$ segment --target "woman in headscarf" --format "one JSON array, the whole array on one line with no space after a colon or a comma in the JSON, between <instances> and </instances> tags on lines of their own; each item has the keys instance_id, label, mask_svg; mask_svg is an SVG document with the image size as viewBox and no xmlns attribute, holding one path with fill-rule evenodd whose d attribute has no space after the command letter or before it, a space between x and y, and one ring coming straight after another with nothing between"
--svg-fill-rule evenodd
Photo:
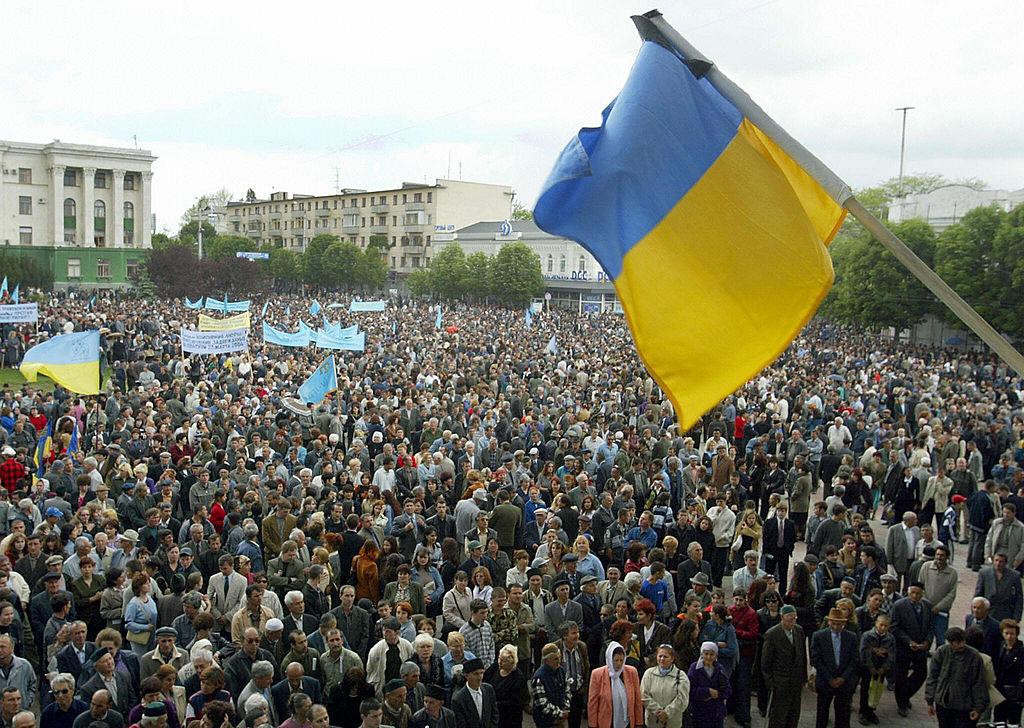
<instances>
[{"instance_id":1,"label":"woman in headscarf","mask_svg":"<svg viewBox=\"0 0 1024 728\"><path fill-rule=\"evenodd\" d=\"M676 667L676 652L670 645L662 645L657 649L656 666L646 671L641 680L641 693L644 703L647 728L682 728L689 704L690 684L685 672Z\"/></svg>"},{"instance_id":2,"label":"woman in headscarf","mask_svg":"<svg viewBox=\"0 0 1024 728\"><path fill-rule=\"evenodd\" d=\"M701 659L690 666L688 673L690 684L690 707L694 724L703 728L723 728L726 711L726 704L731 691L729 678L718 661L719 646L714 642L707 641L701 645Z\"/></svg>"},{"instance_id":3,"label":"woman in headscarf","mask_svg":"<svg viewBox=\"0 0 1024 728\"><path fill-rule=\"evenodd\" d=\"M607 646L605 666L595 669L591 673L588 701L588 721L590 728L637 728L644 724L644 709L637 669L625 663L625 652L620 644L613 642Z\"/></svg>"}]
</instances>

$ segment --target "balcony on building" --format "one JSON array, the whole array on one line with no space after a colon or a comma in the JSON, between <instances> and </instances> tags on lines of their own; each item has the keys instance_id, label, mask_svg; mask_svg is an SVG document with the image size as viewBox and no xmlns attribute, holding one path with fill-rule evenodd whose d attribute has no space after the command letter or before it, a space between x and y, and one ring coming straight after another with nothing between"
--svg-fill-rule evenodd
<instances>
[{"instance_id":1,"label":"balcony on building","mask_svg":"<svg viewBox=\"0 0 1024 728\"><path fill-rule=\"evenodd\" d=\"M328 208L320 208L315 211L316 217L321 218L326 218L330 216L331 212Z\"/></svg>"},{"instance_id":2,"label":"balcony on building","mask_svg":"<svg viewBox=\"0 0 1024 728\"><path fill-rule=\"evenodd\" d=\"M407 224L403 225L403 229L404 233L409 234L423 234L428 232L428 225L422 224Z\"/></svg>"},{"instance_id":3,"label":"balcony on building","mask_svg":"<svg viewBox=\"0 0 1024 728\"><path fill-rule=\"evenodd\" d=\"M247 237L258 240L262 237L262 231L258 229L250 229L246 231Z\"/></svg>"},{"instance_id":4,"label":"balcony on building","mask_svg":"<svg viewBox=\"0 0 1024 728\"><path fill-rule=\"evenodd\" d=\"M404 205L405 212L424 211L426 210L425 203L421 202L409 202Z\"/></svg>"},{"instance_id":5,"label":"balcony on building","mask_svg":"<svg viewBox=\"0 0 1024 728\"><path fill-rule=\"evenodd\" d=\"M291 210L291 217L294 219L306 219L306 211L297 209Z\"/></svg>"},{"instance_id":6,"label":"balcony on building","mask_svg":"<svg viewBox=\"0 0 1024 728\"><path fill-rule=\"evenodd\" d=\"M371 225L369 228L369 232L371 235L376 234L382 234L386 235L390 228L386 225Z\"/></svg>"},{"instance_id":7,"label":"balcony on building","mask_svg":"<svg viewBox=\"0 0 1024 728\"><path fill-rule=\"evenodd\" d=\"M282 217L282 213L278 212L269 212L268 215L270 220L280 220Z\"/></svg>"},{"instance_id":8,"label":"balcony on building","mask_svg":"<svg viewBox=\"0 0 1024 728\"><path fill-rule=\"evenodd\" d=\"M381 204L371 205L369 209L371 214L380 214L387 213L390 208L390 204L386 203Z\"/></svg>"}]
</instances>

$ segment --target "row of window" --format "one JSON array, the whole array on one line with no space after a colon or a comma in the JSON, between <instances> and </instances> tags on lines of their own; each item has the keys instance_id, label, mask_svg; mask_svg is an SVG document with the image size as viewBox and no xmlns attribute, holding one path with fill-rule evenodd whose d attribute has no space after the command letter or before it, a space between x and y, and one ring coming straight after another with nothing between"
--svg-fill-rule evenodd
<instances>
[{"instance_id":1,"label":"row of window","mask_svg":"<svg viewBox=\"0 0 1024 728\"><path fill-rule=\"evenodd\" d=\"M19 196L19 214L24 215L31 215L33 211L33 200L31 196ZM65 219L76 217L77 204L75 200L71 198L66 198L63 205L63 212ZM106 202L98 200L94 202L94 217L99 218L106 218ZM125 220L134 219L134 203L127 201L123 203L123 213Z\"/></svg>"},{"instance_id":2,"label":"row of window","mask_svg":"<svg viewBox=\"0 0 1024 728\"><path fill-rule=\"evenodd\" d=\"M19 229L19 244L24 245L33 245L33 228L30 226L21 226ZM105 226L98 226L98 228L94 233L94 237L93 242L94 246L99 248L106 247L107 238L105 232ZM72 222L72 227L68 228L68 221L65 217L64 243L74 245L77 241L76 233ZM134 232L133 227L127 224L132 221L126 220L126 224L123 233L123 244L126 246L134 246Z\"/></svg>"},{"instance_id":3,"label":"row of window","mask_svg":"<svg viewBox=\"0 0 1024 728\"><path fill-rule=\"evenodd\" d=\"M567 258L564 254L560 256L559 265L559 272L564 274L567 270ZM554 273L554 256L550 254L547 257L547 273ZM581 255L579 259L578 271L587 271L587 262L586 257Z\"/></svg>"},{"instance_id":4,"label":"row of window","mask_svg":"<svg viewBox=\"0 0 1024 728\"><path fill-rule=\"evenodd\" d=\"M284 211L297 211L301 212L332 209L351 209L359 207L367 208L368 200L370 206L388 204L388 195L373 196L348 199L349 204L346 208L346 199L296 201L284 202ZM238 216L259 215L282 212L280 203L258 205L250 208L243 208L235 207L233 215ZM424 193L413 193L409 201L410 194L401 194L401 204L418 203L424 203ZM393 194L391 204L399 205L399 194ZM425 203L432 203L432 192L427 191Z\"/></svg>"},{"instance_id":5,"label":"row of window","mask_svg":"<svg viewBox=\"0 0 1024 728\"><path fill-rule=\"evenodd\" d=\"M361 227L388 227L387 215L372 216L368 218L346 214L340 221L337 217L332 219L300 220L284 221L272 220L268 223L257 221L249 221L247 225L235 220L232 224L234 232L250 231L279 230L330 229ZM424 212L412 212L404 214L401 225L406 226L432 225L432 216ZM398 216L391 216L391 227L400 225Z\"/></svg>"},{"instance_id":6,"label":"row of window","mask_svg":"<svg viewBox=\"0 0 1024 728\"><path fill-rule=\"evenodd\" d=\"M83 173L74 169L65 169L64 176L64 186L71 187L79 186ZM97 170L94 175L94 188L101 189L107 189L112 176L105 171ZM18 168L19 184L32 184L33 178L33 172L31 168ZM126 172L123 181L123 190L135 190L137 173Z\"/></svg>"},{"instance_id":7,"label":"row of window","mask_svg":"<svg viewBox=\"0 0 1024 728\"><path fill-rule=\"evenodd\" d=\"M76 258L69 258L67 262L67 277L70 279L78 279L82 277L82 267L81 260ZM111 272L111 263L110 259L97 259L96 264L96 276L100 279L108 279L112 277ZM138 273L138 261L135 259L126 259L126 274L129 279L134 278Z\"/></svg>"}]
</instances>

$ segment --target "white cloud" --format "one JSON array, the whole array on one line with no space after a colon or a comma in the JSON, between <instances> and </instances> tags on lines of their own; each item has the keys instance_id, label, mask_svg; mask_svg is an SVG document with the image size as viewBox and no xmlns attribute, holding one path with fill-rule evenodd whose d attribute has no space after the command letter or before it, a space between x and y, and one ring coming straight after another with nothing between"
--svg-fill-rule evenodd
<instances>
[{"instance_id":1,"label":"white cloud","mask_svg":"<svg viewBox=\"0 0 1024 728\"><path fill-rule=\"evenodd\" d=\"M6 70L0 81L1 136L34 142L52 139L125 145L125 119L131 119L143 144L157 155L154 207L159 224L173 224L196 194L218 188L326 192L332 188L334 165L340 167L342 185L372 188L445 175L450 150L454 177L461 161L464 178L512 184L524 200L533 200L559 150L580 125L594 124L625 78L639 42L627 15L649 9L634 2L541 3L487 4L460 0L443 4L364 4L312 2L295 6L263 2L179 3L175 4L14 2L4 8L20 29L5 38ZM1018 130L1024 101L1016 91L1024 66L1018 48L1024 5L1005 0L968 7L952 2L858 3L855 10L809 0L730 0L700 7L677 1L661 5L666 17L807 146L855 186L893 176L898 168L899 118L894 106L913 105L908 125L907 169L983 178L1000 187L1024 187L1024 142ZM297 124L319 119L340 130L328 139L287 137L289 118ZM206 134L162 123L161 115L199 119L212 107L220 113ZM261 145L232 141L234 134L274 122ZM231 105L247 99L265 105L264 116L230 115ZM371 120L375 142L347 128Z\"/></svg>"}]
</instances>

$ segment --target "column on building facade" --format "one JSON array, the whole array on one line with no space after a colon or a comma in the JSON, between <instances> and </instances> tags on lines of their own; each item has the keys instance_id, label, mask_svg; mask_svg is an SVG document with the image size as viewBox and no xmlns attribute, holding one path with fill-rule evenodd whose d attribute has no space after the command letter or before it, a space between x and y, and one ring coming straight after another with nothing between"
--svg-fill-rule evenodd
<instances>
[{"instance_id":1,"label":"column on building facade","mask_svg":"<svg viewBox=\"0 0 1024 728\"><path fill-rule=\"evenodd\" d=\"M114 169L112 173L112 210L107 211L108 220L112 216L112 227L109 231L108 245L112 247L123 247L124 243L124 183L125 171Z\"/></svg>"},{"instance_id":2,"label":"column on building facade","mask_svg":"<svg viewBox=\"0 0 1024 728\"><path fill-rule=\"evenodd\" d=\"M50 168L51 180L51 200L52 208L51 215L53 228L52 241L53 246L64 246L64 181L65 165L54 165Z\"/></svg>"},{"instance_id":3,"label":"column on building facade","mask_svg":"<svg viewBox=\"0 0 1024 728\"><path fill-rule=\"evenodd\" d=\"M142 209L136 223L136 246L147 248L151 247L152 228L151 223L152 189L152 172L144 172L140 175L142 187L141 201L142 199Z\"/></svg>"},{"instance_id":4,"label":"column on building facade","mask_svg":"<svg viewBox=\"0 0 1024 728\"><path fill-rule=\"evenodd\" d=\"M86 247L91 247L95 246L94 213L95 191L95 167L84 167L82 179L82 213L84 223L82 245Z\"/></svg>"}]
</instances>

